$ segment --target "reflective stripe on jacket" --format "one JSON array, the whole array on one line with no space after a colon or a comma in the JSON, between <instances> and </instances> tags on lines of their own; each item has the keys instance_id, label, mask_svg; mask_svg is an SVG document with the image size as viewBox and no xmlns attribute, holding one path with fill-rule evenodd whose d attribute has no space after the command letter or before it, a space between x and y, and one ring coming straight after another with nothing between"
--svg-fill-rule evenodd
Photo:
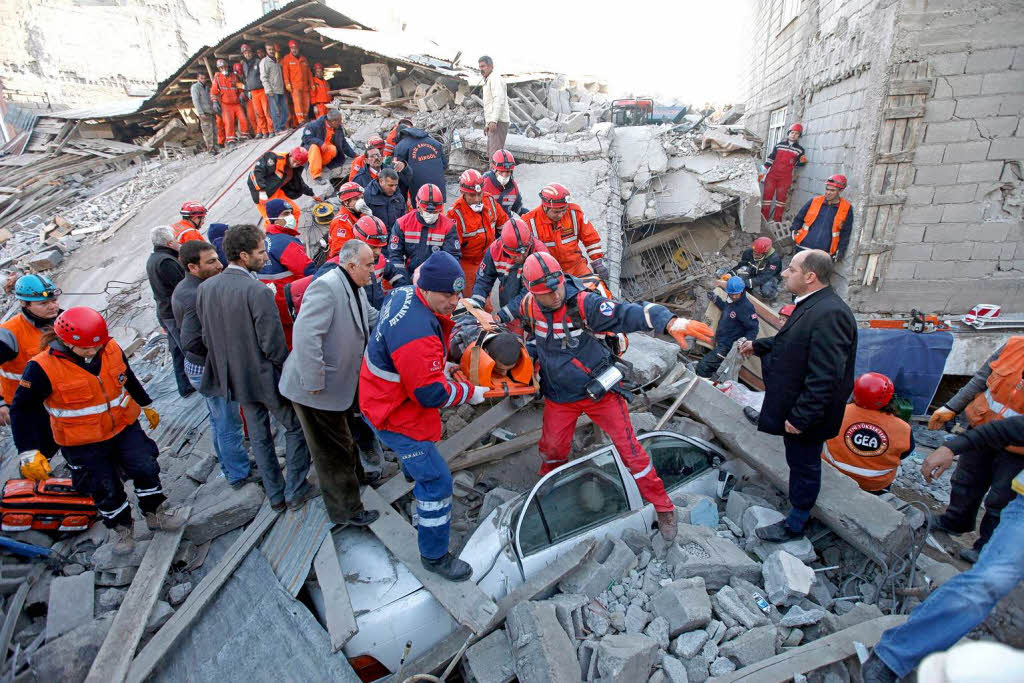
<instances>
[{"instance_id":1,"label":"reflective stripe on jacket","mask_svg":"<svg viewBox=\"0 0 1024 683\"><path fill-rule=\"evenodd\" d=\"M592 272L587 260L593 261L604 257L602 244L600 238L592 224L586 220L582 210L578 205L570 203L565 214L556 227L543 211L543 208L539 206L523 216L536 237L541 240L558 262L566 273L577 277L587 275ZM580 246L581 242L587 251L587 257L583 256Z\"/></svg>"},{"instance_id":2,"label":"reflective stripe on jacket","mask_svg":"<svg viewBox=\"0 0 1024 683\"><path fill-rule=\"evenodd\" d=\"M875 410L865 409L851 403L847 405L839 434L826 442L823 449L822 458L856 481L864 491L878 491L890 485L895 478L901 458L911 447L911 430L908 424L894 415Z\"/></svg>"},{"instance_id":3,"label":"reflective stripe on jacket","mask_svg":"<svg viewBox=\"0 0 1024 683\"><path fill-rule=\"evenodd\" d=\"M851 209L851 202L839 197L839 204L831 228L831 241L829 247L829 254L835 255L839 247L843 225ZM794 242L799 245L805 240L814 224L826 198L822 195L813 198L804 217L803 227L794 234Z\"/></svg>"},{"instance_id":4,"label":"reflective stripe on jacket","mask_svg":"<svg viewBox=\"0 0 1024 683\"><path fill-rule=\"evenodd\" d=\"M992 421L1024 414L1024 336L1014 336L1009 339L997 359L990 363L991 372L986 382L986 390L978 394L966 408L965 413L972 428ZM1024 446L1009 446L1006 450L1024 455Z\"/></svg>"},{"instance_id":5,"label":"reflective stripe on jacket","mask_svg":"<svg viewBox=\"0 0 1024 683\"><path fill-rule=\"evenodd\" d=\"M39 352L42 333L25 315L20 312L0 325L14 336L17 347L17 356L0 366L0 392L6 405L11 404L26 364Z\"/></svg>"}]
</instances>

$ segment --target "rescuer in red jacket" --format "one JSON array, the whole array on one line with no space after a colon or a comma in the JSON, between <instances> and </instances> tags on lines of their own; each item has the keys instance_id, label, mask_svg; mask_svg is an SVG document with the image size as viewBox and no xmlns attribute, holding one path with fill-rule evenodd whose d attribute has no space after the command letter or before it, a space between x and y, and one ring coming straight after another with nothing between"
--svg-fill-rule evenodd
<instances>
[{"instance_id":1,"label":"rescuer in red jacket","mask_svg":"<svg viewBox=\"0 0 1024 683\"><path fill-rule=\"evenodd\" d=\"M765 176L762 204L762 214L765 220L770 219L773 197L775 202L774 216L770 220L781 221L787 204L787 196L793 180L794 168L804 166L807 161L803 148L798 142L803 130L802 124L794 123L789 129L786 141L778 143L769 155L764 164L768 170Z\"/></svg>"},{"instance_id":2,"label":"rescuer in red jacket","mask_svg":"<svg viewBox=\"0 0 1024 683\"><path fill-rule=\"evenodd\" d=\"M483 176L477 170L469 169L460 176L460 196L446 215L454 221L460 245L460 262L465 274L466 284L464 291L465 296L471 296L477 271L483 259L486 249L496 239L498 229L508 221L506 213L494 198L483 194Z\"/></svg>"}]
</instances>

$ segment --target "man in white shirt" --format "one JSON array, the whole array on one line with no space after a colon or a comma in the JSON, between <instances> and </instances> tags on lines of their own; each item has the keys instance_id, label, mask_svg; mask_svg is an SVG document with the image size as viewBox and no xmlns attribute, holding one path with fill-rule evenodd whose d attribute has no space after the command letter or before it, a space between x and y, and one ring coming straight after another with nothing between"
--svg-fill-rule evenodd
<instances>
[{"instance_id":1,"label":"man in white shirt","mask_svg":"<svg viewBox=\"0 0 1024 683\"><path fill-rule=\"evenodd\" d=\"M488 159L496 152L504 147L510 123L509 107L505 83L501 76L494 72L493 61L491 57L485 55L480 57L478 61L479 68L484 79L482 90L484 106L485 126L484 130L488 140Z\"/></svg>"}]
</instances>

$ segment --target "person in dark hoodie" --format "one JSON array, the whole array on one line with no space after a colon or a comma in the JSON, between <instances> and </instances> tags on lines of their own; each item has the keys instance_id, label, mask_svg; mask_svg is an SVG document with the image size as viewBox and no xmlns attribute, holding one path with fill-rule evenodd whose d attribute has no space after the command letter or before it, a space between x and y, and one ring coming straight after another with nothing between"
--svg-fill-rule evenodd
<instances>
[{"instance_id":1,"label":"person in dark hoodie","mask_svg":"<svg viewBox=\"0 0 1024 683\"><path fill-rule=\"evenodd\" d=\"M228 228L228 224L218 223L212 223L208 229L208 240L214 246L223 267L226 267L228 263L223 247L223 242L224 236Z\"/></svg>"},{"instance_id":2,"label":"person in dark hoodie","mask_svg":"<svg viewBox=\"0 0 1024 683\"><path fill-rule=\"evenodd\" d=\"M416 197L420 187L426 184L436 184L441 190L444 201L446 201L446 186L444 173L449 165L442 144L422 129L403 125L399 126L398 141L395 146L394 159L403 161L411 171L408 190L408 197Z\"/></svg>"},{"instance_id":3,"label":"person in dark hoodie","mask_svg":"<svg viewBox=\"0 0 1024 683\"><path fill-rule=\"evenodd\" d=\"M406 201L400 190L400 180L402 176L394 168L383 167L377 177L367 185L363 195L365 203L370 207L374 216L380 219L390 230L401 217L407 213ZM407 166L403 173L409 173Z\"/></svg>"}]
</instances>

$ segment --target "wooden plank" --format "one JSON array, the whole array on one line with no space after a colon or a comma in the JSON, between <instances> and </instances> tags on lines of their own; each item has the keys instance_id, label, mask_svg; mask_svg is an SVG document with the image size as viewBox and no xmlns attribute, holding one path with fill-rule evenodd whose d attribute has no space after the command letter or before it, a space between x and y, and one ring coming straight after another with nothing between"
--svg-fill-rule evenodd
<instances>
[{"instance_id":1,"label":"wooden plank","mask_svg":"<svg viewBox=\"0 0 1024 683\"><path fill-rule=\"evenodd\" d=\"M906 197L904 195L890 194L883 195L870 195L867 200L866 206L881 206L902 205L905 201Z\"/></svg>"},{"instance_id":2,"label":"wooden plank","mask_svg":"<svg viewBox=\"0 0 1024 683\"><path fill-rule=\"evenodd\" d=\"M920 79L894 80L890 82L888 93L889 96L909 95L928 95L931 91L935 79L926 78Z\"/></svg>"},{"instance_id":3,"label":"wooden plank","mask_svg":"<svg viewBox=\"0 0 1024 683\"><path fill-rule=\"evenodd\" d=\"M163 657L175 644L183 633L189 629L193 620L197 618L267 530L279 518L266 500L263 506L253 521L229 549L217 567L204 578L189 596L187 600L152 638L133 660L126 680L135 683L141 683L146 680Z\"/></svg>"},{"instance_id":4,"label":"wooden plank","mask_svg":"<svg viewBox=\"0 0 1024 683\"><path fill-rule=\"evenodd\" d=\"M795 674L805 674L845 659L856 654L855 642L859 642L870 648L876 644L885 630L898 626L907 620L906 615L889 615L869 620L798 647L744 668L715 678L715 683L735 683L741 681L752 683L786 683L793 680Z\"/></svg>"},{"instance_id":5,"label":"wooden plank","mask_svg":"<svg viewBox=\"0 0 1024 683\"><path fill-rule=\"evenodd\" d=\"M173 531L157 531L150 544L122 603L88 673L86 683L120 683L125 680L137 647L144 633L145 628L185 529L191 506L187 506L177 511L177 516L182 522L181 527Z\"/></svg>"},{"instance_id":6,"label":"wooden plank","mask_svg":"<svg viewBox=\"0 0 1024 683\"><path fill-rule=\"evenodd\" d=\"M883 119L905 119L923 117L925 110L925 105L917 105L913 106L889 107L883 110Z\"/></svg>"},{"instance_id":7,"label":"wooden plank","mask_svg":"<svg viewBox=\"0 0 1024 683\"><path fill-rule=\"evenodd\" d=\"M421 562L418 547L416 530L392 508L390 503L371 487L365 487L362 494L362 502L367 509L377 510L381 516L369 526L371 530L398 561L402 562L423 585L459 623L469 627L474 633L480 633L499 609L496 604L472 581L456 582L449 581L425 569Z\"/></svg>"},{"instance_id":8,"label":"wooden plank","mask_svg":"<svg viewBox=\"0 0 1024 683\"><path fill-rule=\"evenodd\" d=\"M333 652L338 652L352 636L359 631L352 608L343 574L332 535L328 534L321 545L314 559L313 565L316 572L317 580L321 588L324 600L327 625Z\"/></svg>"},{"instance_id":9,"label":"wooden plank","mask_svg":"<svg viewBox=\"0 0 1024 683\"><path fill-rule=\"evenodd\" d=\"M876 155L876 164L891 164L909 162L913 161L914 155L917 149L909 149L899 152L884 153Z\"/></svg>"}]
</instances>

